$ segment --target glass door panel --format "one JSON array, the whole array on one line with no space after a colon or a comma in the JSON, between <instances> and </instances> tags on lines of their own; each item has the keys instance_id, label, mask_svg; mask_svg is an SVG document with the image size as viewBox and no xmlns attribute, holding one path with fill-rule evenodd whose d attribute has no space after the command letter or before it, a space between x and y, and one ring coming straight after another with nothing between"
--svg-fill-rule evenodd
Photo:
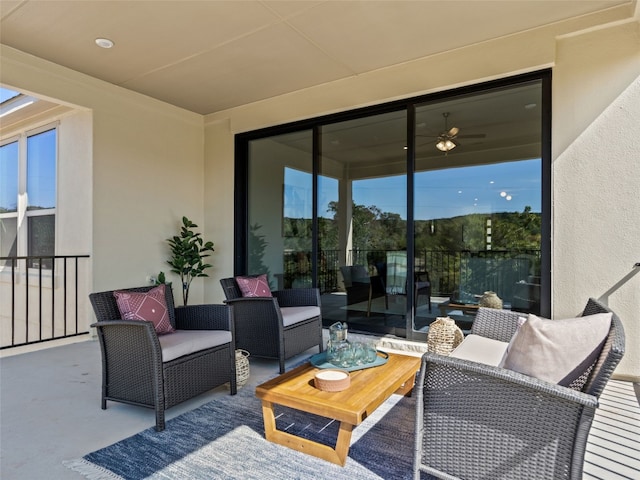
<instances>
[{"instance_id":1,"label":"glass door panel","mask_svg":"<svg viewBox=\"0 0 640 480\"><path fill-rule=\"evenodd\" d=\"M525 312L541 313L541 291L548 296L548 243L543 257L542 230L548 231L548 198L543 196L543 180L548 194L548 164L542 164L543 123L548 129L548 118L543 118L543 79L539 77L519 83L501 83L480 91L474 89L429 101L390 106L390 110L321 119L311 128L248 141L247 184L247 233L246 256L239 268L250 274L268 273L271 287L279 289L317 286L322 296L322 312L325 325L347 321L352 329L424 339L430 323L438 316L452 316L465 330L470 327L484 291L496 291L505 308Z\"/></svg>"},{"instance_id":2,"label":"glass door panel","mask_svg":"<svg viewBox=\"0 0 640 480\"><path fill-rule=\"evenodd\" d=\"M323 319L326 325L338 321L347 321L351 329L400 334L406 331L406 283L398 276L401 266L394 270L389 267L388 255L399 256L406 255L407 200L406 111L402 110L328 125L320 127L320 160L318 181L319 271L321 277L325 268L331 281L323 286Z\"/></svg>"},{"instance_id":3,"label":"glass door panel","mask_svg":"<svg viewBox=\"0 0 640 480\"><path fill-rule=\"evenodd\" d=\"M311 254L312 250L312 215L313 183L312 132L308 130L250 141L249 147L248 176L248 212L247 271L249 275L267 273L271 289L280 289L312 286Z\"/></svg>"},{"instance_id":4,"label":"glass door panel","mask_svg":"<svg viewBox=\"0 0 640 480\"><path fill-rule=\"evenodd\" d=\"M502 300L505 308L526 312L540 313L540 276L542 207L541 114L541 83L535 82L530 84L447 101L422 105L416 108L416 150L414 180L414 235L416 271L428 272L429 288L424 290L432 305L418 297L413 329L425 333L436 316L451 316L462 329L470 329L480 298L485 291L495 291Z\"/></svg>"}]
</instances>

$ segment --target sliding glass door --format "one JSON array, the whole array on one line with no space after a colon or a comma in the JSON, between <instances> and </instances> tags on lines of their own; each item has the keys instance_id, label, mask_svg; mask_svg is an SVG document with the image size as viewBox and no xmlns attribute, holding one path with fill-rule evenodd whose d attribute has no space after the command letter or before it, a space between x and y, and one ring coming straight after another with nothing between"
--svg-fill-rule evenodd
<instances>
[{"instance_id":1,"label":"sliding glass door","mask_svg":"<svg viewBox=\"0 0 640 480\"><path fill-rule=\"evenodd\" d=\"M548 314L550 265L549 226L549 75L540 73L480 86L323 118L239 136L239 206L246 205L236 217L238 238L236 273L268 273L273 288L319 287L321 293L324 324L346 320L352 329L424 339L430 324L439 316L452 316L462 328L469 328L484 292L494 291L507 309Z\"/></svg>"},{"instance_id":2,"label":"sliding glass door","mask_svg":"<svg viewBox=\"0 0 640 480\"><path fill-rule=\"evenodd\" d=\"M540 81L459 98L427 103L416 106L416 147L414 177L414 237L416 269L429 273L430 303L417 304L413 327L417 331L427 331L434 315L451 317L464 329L470 328L478 305L485 291L495 292L505 308L540 314L542 211L542 151L541 132L542 90Z\"/></svg>"},{"instance_id":3,"label":"sliding glass door","mask_svg":"<svg viewBox=\"0 0 640 480\"><path fill-rule=\"evenodd\" d=\"M312 286L312 241L313 161L311 153L312 136L309 130L295 133L271 136L249 142L247 190L248 208L247 224L246 273L250 275L267 273L272 290Z\"/></svg>"},{"instance_id":4,"label":"sliding glass door","mask_svg":"<svg viewBox=\"0 0 640 480\"><path fill-rule=\"evenodd\" d=\"M407 249L407 188L406 135L407 115L405 109L321 126L318 182L319 264L321 275L326 269L334 268L336 283L323 286L323 316L326 324L335 321L347 321L351 328L386 333L406 330L406 285L399 270L388 268L387 256L393 252L406 257ZM388 281L396 275L401 288L394 288Z\"/></svg>"}]
</instances>

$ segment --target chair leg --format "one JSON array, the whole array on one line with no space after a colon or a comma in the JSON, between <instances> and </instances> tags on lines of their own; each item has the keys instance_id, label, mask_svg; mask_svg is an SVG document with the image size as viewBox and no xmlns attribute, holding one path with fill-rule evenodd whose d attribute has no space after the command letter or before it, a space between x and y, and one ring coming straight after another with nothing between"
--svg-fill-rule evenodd
<instances>
[{"instance_id":1,"label":"chair leg","mask_svg":"<svg viewBox=\"0 0 640 480\"><path fill-rule=\"evenodd\" d=\"M231 378L230 383L230 395L236 395L237 393L237 377L235 372L234 372Z\"/></svg>"},{"instance_id":2,"label":"chair leg","mask_svg":"<svg viewBox=\"0 0 640 480\"><path fill-rule=\"evenodd\" d=\"M232 348L230 348L231 352L231 362L230 383L229 381L230 389L230 395L236 395L237 391L237 366L235 354L235 350Z\"/></svg>"},{"instance_id":3,"label":"chair leg","mask_svg":"<svg viewBox=\"0 0 640 480\"><path fill-rule=\"evenodd\" d=\"M160 408L160 407L156 405L155 412L156 410L156 425L155 429L159 432L164 430L165 428L165 417L164 410Z\"/></svg>"},{"instance_id":4,"label":"chair leg","mask_svg":"<svg viewBox=\"0 0 640 480\"><path fill-rule=\"evenodd\" d=\"M319 353L322 353L324 350L324 344L322 332L322 325L320 325L319 334L319 344L318 342L319 349Z\"/></svg>"}]
</instances>

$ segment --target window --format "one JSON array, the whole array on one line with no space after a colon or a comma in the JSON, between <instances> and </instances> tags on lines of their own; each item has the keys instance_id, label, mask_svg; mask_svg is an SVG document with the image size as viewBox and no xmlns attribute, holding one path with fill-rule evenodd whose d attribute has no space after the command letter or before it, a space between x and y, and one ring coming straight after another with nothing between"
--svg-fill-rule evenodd
<instances>
[{"instance_id":1,"label":"window","mask_svg":"<svg viewBox=\"0 0 640 480\"><path fill-rule=\"evenodd\" d=\"M18 141L13 141L4 145L0 146L0 256L4 257L17 256L17 222L18 200Z\"/></svg>"},{"instance_id":2,"label":"window","mask_svg":"<svg viewBox=\"0 0 640 480\"><path fill-rule=\"evenodd\" d=\"M29 267L51 269L53 261L50 257L55 254L56 167L57 163L57 127L48 126L40 129L27 132L0 145L0 256L5 257L27 256L31 257L28 262ZM6 265L11 265L11 260L2 262Z\"/></svg>"}]
</instances>

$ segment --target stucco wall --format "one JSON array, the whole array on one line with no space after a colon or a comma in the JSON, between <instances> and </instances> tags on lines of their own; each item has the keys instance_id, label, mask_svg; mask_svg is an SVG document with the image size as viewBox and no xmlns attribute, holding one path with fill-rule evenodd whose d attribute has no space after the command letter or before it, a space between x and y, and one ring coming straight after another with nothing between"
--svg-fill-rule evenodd
<instances>
[{"instance_id":1,"label":"stucco wall","mask_svg":"<svg viewBox=\"0 0 640 480\"><path fill-rule=\"evenodd\" d=\"M205 286L205 302L219 303L225 298L218 280L233 275L234 234L234 139L230 129L229 121L225 119L221 121L211 123L205 127L206 144L205 149L204 181L206 186L205 193L205 222L206 226L205 237L214 242L215 251L210 262L215 267L208 273L212 277L208 279L202 279Z\"/></svg>"},{"instance_id":2,"label":"stucco wall","mask_svg":"<svg viewBox=\"0 0 640 480\"><path fill-rule=\"evenodd\" d=\"M554 319L579 314L588 297L599 297L628 273L635 262L640 261L640 208L638 190L640 148L638 144L640 120L637 86L640 73L640 42L637 21L614 23L608 28L593 30L587 24L583 33L575 33L581 26L574 21L571 25L559 24L431 57L207 116L205 123L214 124L224 121L230 135L264 127L446 89L549 67L553 68L552 186L553 194L552 227L553 233L552 310ZM618 375L640 378L640 274L607 299L623 319L627 335L627 354L617 371ZM227 146L231 140L220 136L217 129L215 137L207 133L205 162L211 170L217 165L230 175L226 180L218 178L217 183L232 185L233 153ZM220 300L222 293L214 290L210 300ZM233 232L229 229L225 243L231 245ZM615 147L610 146L610 139L615 139ZM218 151L215 142L223 146Z\"/></svg>"},{"instance_id":3,"label":"stucco wall","mask_svg":"<svg viewBox=\"0 0 640 480\"><path fill-rule=\"evenodd\" d=\"M78 212L90 207L92 222L75 233L89 239L90 251L74 252L91 254L93 270L90 291L144 285L148 277L162 270L168 273L166 239L179 231L181 218L184 214L204 229L204 130L203 117L42 60L2 45L0 49L1 57L0 82L25 92L90 111L93 119L93 146L86 158L82 180L87 184L77 187L90 193L91 202L78 197ZM194 281L189 303L198 303L203 300L204 282ZM180 305L182 296L173 276L175 301Z\"/></svg>"},{"instance_id":4,"label":"stucco wall","mask_svg":"<svg viewBox=\"0 0 640 480\"><path fill-rule=\"evenodd\" d=\"M633 264L640 260L640 24L632 23L612 29L600 30L559 40L557 51L557 65L554 70L553 113L553 244L552 283L553 313L556 318L570 317L579 311L586 296L598 298L607 294L608 303L623 319L627 336L627 352L617 372L640 377L640 274L631 278L615 292L608 293L610 289L631 272Z\"/></svg>"}]
</instances>

